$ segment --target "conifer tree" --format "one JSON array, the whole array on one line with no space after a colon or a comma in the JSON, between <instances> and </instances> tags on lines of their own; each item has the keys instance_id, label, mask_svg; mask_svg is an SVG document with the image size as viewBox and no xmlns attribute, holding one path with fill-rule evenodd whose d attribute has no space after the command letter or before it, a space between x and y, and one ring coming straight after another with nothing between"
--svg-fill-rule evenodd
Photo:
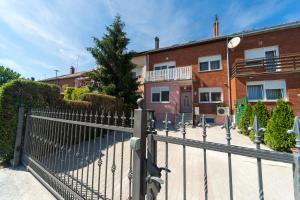
<instances>
[{"instance_id":1,"label":"conifer tree","mask_svg":"<svg viewBox=\"0 0 300 200\"><path fill-rule=\"evenodd\" d=\"M127 104L132 105L136 104L136 101L139 96L137 93L137 91L139 84L136 77L133 76L132 71L135 67L135 66L131 61L135 52L130 52L126 49L129 43L129 39L126 37L126 33L123 31L125 24L121 20L120 16L117 15L114 20L112 24L106 28L106 32L101 39L94 37L95 46L91 48L88 48L88 50L96 60L98 67L94 72L90 74L90 77L94 82L93 90L97 90L101 93L109 95L115 96L121 99Z\"/></svg>"}]
</instances>

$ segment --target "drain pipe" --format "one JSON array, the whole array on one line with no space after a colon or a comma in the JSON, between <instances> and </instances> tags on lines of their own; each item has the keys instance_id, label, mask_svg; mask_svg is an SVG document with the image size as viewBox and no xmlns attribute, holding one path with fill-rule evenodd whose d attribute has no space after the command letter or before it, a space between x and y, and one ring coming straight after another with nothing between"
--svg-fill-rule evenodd
<instances>
[{"instance_id":1,"label":"drain pipe","mask_svg":"<svg viewBox=\"0 0 300 200\"><path fill-rule=\"evenodd\" d=\"M229 103L228 101L229 111L230 113L229 114L231 115L231 109L232 111L231 104L231 88L230 73L229 54L228 42L228 38L227 36L226 42L226 46L227 62L227 73L228 89L228 99Z\"/></svg>"}]
</instances>

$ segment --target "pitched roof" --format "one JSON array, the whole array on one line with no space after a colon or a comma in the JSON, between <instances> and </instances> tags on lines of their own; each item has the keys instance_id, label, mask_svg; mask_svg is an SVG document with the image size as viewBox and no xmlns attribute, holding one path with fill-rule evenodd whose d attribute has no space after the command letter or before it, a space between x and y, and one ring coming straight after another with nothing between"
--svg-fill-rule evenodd
<instances>
[{"instance_id":1,"label":"pitched roof","mask_svg":"<svg viewBox=\"0 0 300 200\"><path fill-rule=\"evenodd\" d=\"M149 53L153 53L163 51L174 49L191 46L206 43L214 42L218 41L225 40L228 38L231 38L239 36L248 36L252 35L259 34L266 32L276 31L284 29L300 27L300 20L292 22L286 23L285 23L273 26L266 27L248 30L243 31L218 37L205 39L187 42L186 43L176 44L169 46L156 49L146 50L148 51L139 52L138 55L144 55Z\"/></svg>"},{"instance_id":2,"label":"pitched roof","mask_svg":"<svg viewBox=\"0 0 300 200\"><path fill-rule=\"evenodd\" d=\"M89 70L77 72L73 74L68 74L55 77L53 77L41 80L39 80L43 82L46 81L50 81L59 79L59 80L63 79L76 78L81 77L87 74L88 73L92 72L95 69L90 69L92 70Z\"/></svg>"}]
</instances>

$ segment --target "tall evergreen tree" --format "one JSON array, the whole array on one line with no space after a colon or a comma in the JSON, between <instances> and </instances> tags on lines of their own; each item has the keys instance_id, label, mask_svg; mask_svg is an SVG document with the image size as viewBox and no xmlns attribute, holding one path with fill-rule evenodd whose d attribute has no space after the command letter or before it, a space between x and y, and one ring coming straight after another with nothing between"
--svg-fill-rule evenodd
<instances>
[{"instance_id":1,"label":"tall evergreen tree","mask_svg":"<svg viewBox=\"0 0 300 200\"><path fill-rule=\"evenodd\" d=\"M126 33L123 31L125 24L121 20L120 16L116 16L112 24L106 28L107 33L100 39L93 37L95 46L91 48L88 48L88 50L96 60L98 67L95 72L91 73L90 77L95 83L92 89L95 89L102 93L109 95L115 96L122 99L125 103L133 105L136 101L139 96L136 92L139 84L136 77L133 76L132 71L135 67L135 66L131 61L135 52L128 52L127 47L129 43L129 39L126 37Z\"/></svg>"}]
</instances>

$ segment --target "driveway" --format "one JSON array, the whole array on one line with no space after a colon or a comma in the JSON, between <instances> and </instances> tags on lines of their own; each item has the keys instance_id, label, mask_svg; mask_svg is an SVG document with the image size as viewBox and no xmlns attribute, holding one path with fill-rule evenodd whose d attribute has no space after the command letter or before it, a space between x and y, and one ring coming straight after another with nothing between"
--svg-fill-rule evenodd
<instances>
[{"instance_id":1,"label":"driveway","mask_svg":"<svg viewBox=\"0 0 300 200\"><path fill-rule=\"evenodd\" d=\"M53 200L55 199L47 189L43 187L39 181L32 176L29 172L25 171L25 167L21 167L17 169L6 168L0 169L0 199L3 200Z\"/></svg>"}]
</instances>

